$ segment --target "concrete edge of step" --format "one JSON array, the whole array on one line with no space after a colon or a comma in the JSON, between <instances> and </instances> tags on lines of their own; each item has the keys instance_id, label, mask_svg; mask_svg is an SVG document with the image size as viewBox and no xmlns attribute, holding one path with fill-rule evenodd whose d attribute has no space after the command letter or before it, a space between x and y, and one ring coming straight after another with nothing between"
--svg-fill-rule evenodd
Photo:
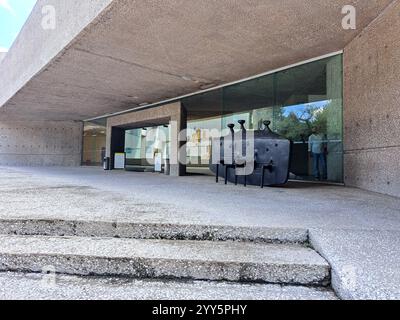
<instances>
[{"instance_id":1,"label":"concrete edge of step","mask_svg":"<svg viewBox=\"0 0 400 320\"><path fill-rule=\"evenodd\" d=\"M166 299L179 300L266 300L337 300L338 298L330 288L318 287L294 286L275 284L240 283L200 281L141 279L131 279L114 277L76 276L56 274L52 275L37 273L24 273L0 272L0 299L20 299L24 300L29 299L39 300L44 299L69 299L111 300L115 299L152 300Z\"/></svg>"},{"instance_id":2,"label":"concrete edge of step","mask_svg":"<svg viewBox=\"0 0 400 320\"><path fill-rule=\"evenodd\" d=\"M219 225L184 224L166 223L144 222L114 221L67 220L55 219L29 219L20 218L16 219L0 219L0 234L19 235L67 236L96 237L126 238L137 239L183 240L216 241L240 241L247 242L295 244L308 245L309 241L309 234L307 229L297 228L275 227L239 226Z\"/></svg>"},{"instance_id":3,"label":"concrete edge of step","mask_svg":"<svg viewBox=\"0 0 400 320\"><path fill-rule=\"evenodd\" d=\"M81 276L114 277L133 279L148 279L165 280L226 282L230 283L277 284L284 285L330 288L330 266L309 264L284 264L266 263L217 261L172 259L160 258L133 257L127 258L92 256L88 255L56 254L46 254L0 253L0 272L37 273L46 273L51 270L56 274Z\"/></svg>"},{"instance_id":4,"label":"concrete edge of step","mask_svg":"<svg viewBox=\"0 0 400 320\"><path fill-rule=\"evenodd\" d=\"M344 282L347 283L349 279L343 279L339 276L339 272L337 272L335 264L332 262L329 256L325 251L319 237L317 235L317 231L321 229L313 228L308 231L309 237L309 245L329 264L330 268L330 285L331 289L339 300L354 300L354 298L349 290L345 288L343 284L343 280L348 280Z\"/></svg>"}]
</instances>

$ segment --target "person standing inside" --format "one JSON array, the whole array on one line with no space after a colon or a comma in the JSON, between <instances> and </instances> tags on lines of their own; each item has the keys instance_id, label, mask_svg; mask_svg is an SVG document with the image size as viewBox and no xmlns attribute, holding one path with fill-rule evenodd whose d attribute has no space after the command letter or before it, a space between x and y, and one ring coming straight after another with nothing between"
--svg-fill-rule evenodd
<instances>
[{"instance_id":1,"label":"person standing inside","mask_svg":"<svg viewBox=\"0 0 400 320\"><path fill-rule=\"evenodd\" d=\"M326 159L327 151L327 146L326 135L318 132L320 131L316 128L313 128L311 136L309 137L308 146L309 152L313 160L313 175L316 180L327 180L327 163Z\"/></svg>"}]
</instances>

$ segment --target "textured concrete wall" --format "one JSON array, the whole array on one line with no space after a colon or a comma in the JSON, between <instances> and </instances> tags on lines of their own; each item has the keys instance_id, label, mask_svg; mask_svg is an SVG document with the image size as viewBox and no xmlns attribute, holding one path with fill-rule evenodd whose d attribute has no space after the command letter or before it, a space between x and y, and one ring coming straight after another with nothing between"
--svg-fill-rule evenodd
<instances>
[{"instance_id":1,"label":"textured concrete wall","mask_svg":"<svg viewBox=\"0 0 400 320\"><path fill-rule=\"evenodd\" d=\"M82 122L8 122L0 121L0 165L17 166L79 166L81 162L83 127Z\"/></svg>"},{"instance_id":2,"label":"textured concrete wall","mask_svg":"<svg viewBox=\"0 0 400 320\"><path fill-rule=\"evenodd\" d=\"M345 181L347 185L396 196L400 196L400 71L400 1L396 1L390 7L345 48L344 55L344 111L345 133Z\"/></svg>"},{"instance_id":3,"label":"textured concrete wall","mask_svg":"<svg viewBox=\"0 0 400 320\"><path fill-rule=\"evenodd\" d=\"M30 79L44 68L49 63L90 23L113 1L111 0L42 0L38 0L31 15L18 36L6 57L0 63L1 76L0 81L0 107L25 85ZM56 27L54 30L46 30L42 28L42 20L46 15L42 13L42 8L48 5L55 7Z\"/></svg>"}]
</instances>

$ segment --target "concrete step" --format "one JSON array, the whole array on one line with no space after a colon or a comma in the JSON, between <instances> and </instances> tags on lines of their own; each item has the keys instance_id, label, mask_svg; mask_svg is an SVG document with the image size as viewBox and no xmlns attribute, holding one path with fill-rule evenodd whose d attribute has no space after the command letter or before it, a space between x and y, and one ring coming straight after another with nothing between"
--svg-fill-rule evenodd
<instances>
[{"instance_id":1,"label":"concrete step","mask_svg":"<svg viewBox=\"0 0 400 320\"><path fill-rule=\"evenodd\" d=\"M62 275L51 275L12 273L0 273L0 300L123 300L336 300L337 298L333 292L326 288L318 288L299 286L287 286L264 284L242 284L222 282L194 281L145 280L103 277L85 277Z\"/></svg>"},{"instance_id":2,"label":"concrete step","mask_svg":"<svg viewBox=\"0 0 400 320\"><path fill-rule=\"evenodd\" d=\"M277 228L255 227L222 226L218 226L171 224L160 224L128 222L94 221L89 221L83 220L77 221L33 219L0 219L0 234L19 235L69 236L92 237L108 237L142 239L190 240L221 241L228 241L226 240L272 243L293 243L306 244L308 240L308 230L299 228Z\"/></svg>"},{"instance_id":3,"label":"concrete step","mask_svg":"<svg viewBox=\"0 0 400 320\"><path fill-rule=\"evenodd\" d=\"M330 268L327 262L313 250L299 245L277 244L261 244L241 242L231 242L149 240L106 238L27 236L4 236L0 237L0 271L41 272L48 266L52 266L58 273L75 275L122 276L138 278L159 278L249 282L259 282L283 284L323 286L330 285Z\"/></svg>"}]
</instances>

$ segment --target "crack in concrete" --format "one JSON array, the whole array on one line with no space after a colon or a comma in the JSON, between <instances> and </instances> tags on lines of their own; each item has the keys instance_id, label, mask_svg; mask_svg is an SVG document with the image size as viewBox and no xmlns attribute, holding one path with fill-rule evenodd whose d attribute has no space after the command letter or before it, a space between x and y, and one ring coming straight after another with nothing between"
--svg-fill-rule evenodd
<instances>
[{"instance_id":1,"label":"crack in concrete","mask_svg":"<svg viewBox=\"0 0 400 320\"><path fill-rule=\"evenodd\" d=\"M195 77L192 76L187 74L183 75L175 74L171 72L165 71L147 66L137 63L129 61L119 58L113 57L109 55L105 55L93 52L92 51L80 48L73 48L74 50L92 55L103 58L105 58L121 63L126 64L150 71L173 77L183 81L187 81L183 78L190 78L190 81L199 85L212 82L208 80ZM192 79L194 78L198 79L198 83Z\"/></svg>"}]
</instances>

